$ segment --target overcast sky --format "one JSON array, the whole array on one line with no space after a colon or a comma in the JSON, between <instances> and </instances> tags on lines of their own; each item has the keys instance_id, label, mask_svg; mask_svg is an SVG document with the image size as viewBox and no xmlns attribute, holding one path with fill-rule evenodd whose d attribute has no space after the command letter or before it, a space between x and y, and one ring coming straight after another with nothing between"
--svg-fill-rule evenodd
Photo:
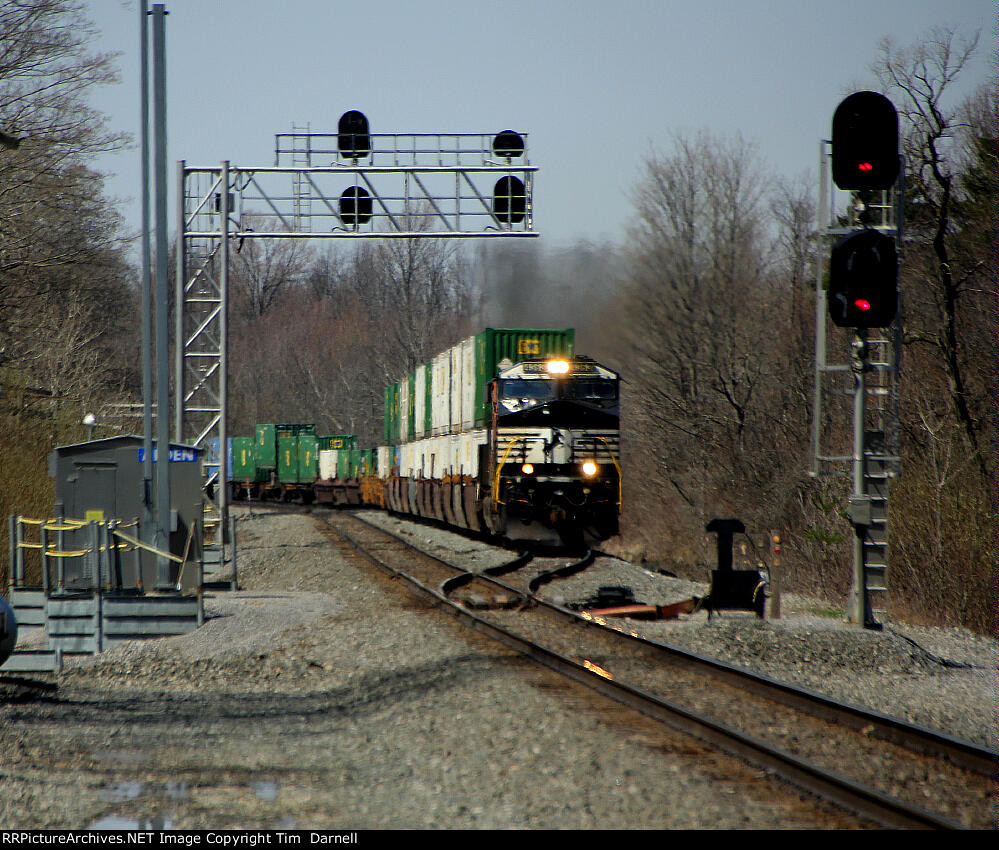
<instances>
[{"instance_id":1,"label":"overcast sky","mask_svg":"<svg viewBox=\"0 0 999 850\"><path fill-rule=\"evenodd\" d=\"M631 192L649 150L669 151L670 134L708 129L725 137L739 133L776 172L789 178L815 171L819 139L828 137L832 111L846 93L875 84L869 70L883 35L904 45L916 42L936 25L953 26L966 35L981 31L980 48L962 88L967 93L986 78L996 42L996 4L990 0L545 0L385 0L363 3L309 0L167 0L168 184L173 190L176 159L204 167L226 160L243 167L273 165L274 134L308 124L313 132L333 132L342 112L357 108L369 116L372 132L496 132L510 127L530 134L531 163L540 167L535 190L535 224L550 248L581 240L619 240L627 227ZM102 34L96 49L120 51L121 84L101 90L92 100L116 128L137 134L139 119L137 0L87 0L90 16ZM99 159L97 168L109 174L108 192L121 200L129 230L138 228L138 149Z\"/></svg>"}]
</instances>

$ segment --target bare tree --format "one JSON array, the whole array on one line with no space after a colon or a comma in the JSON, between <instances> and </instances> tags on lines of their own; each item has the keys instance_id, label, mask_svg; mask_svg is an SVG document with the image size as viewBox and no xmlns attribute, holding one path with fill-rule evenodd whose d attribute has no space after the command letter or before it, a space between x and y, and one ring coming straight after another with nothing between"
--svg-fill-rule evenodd
<instances>
[{"instance_id":1,"label":"bare tree","mask_svg":"<svg viewBox=\"0 0 999 850\"><path fill-rule=\"evenodd\" d=\"M750 406L763 373L753 330L757 325L766 261L761 245L762 174L755 168L750 149L738 139L726 144L703 133L694 139L678 138L674 155L648 159L645 177L636 194L639 223L632 236L633 345L644 396L650 401L649 415L688 457L742 439Z\"/></svg>"},{"instance_id":2,"label":"bare tree","mask_svg":"<svg viewBox=\"0 0 999 850\"><path fill-rule=\"evenodd\" d=\"M648 539L654 551L667 539L700 540L706 518L732 513L752 526L806 522L812 499L803 483L807 445L812 338L812 288L805 273L812 258L813 200L803 181L781 183L772 191L768 170L741 138L723 139L703 132L676 138L669 153L650 155L634 193L637 222L622 253L626 272L614 318L627 344L618 358L625 380L624 451L631 527L658 526L659 539ZM671 557L680 560L703 556L672 547Z\"/></svg>"},{"instance_id":3,"label":"bare tree","mask_svg":"<svg viewBox=\"0 0 999 850\"><path fill-rule=\"evenodd\" d=\"M119 400L135 366L128 356L134 336L134 304L129 269L123 253L118 215L103 194L102 178L89 167L94 154L123 146L125 137L107 129L103 117L86 101L94 87L114 81L113 57L88 50L95 31L84 15L84 3L71 0L8 0L0 4L0 431L6 459L0 466L0 505L5 513L33 513L51 504L51 482L45 474L45 457L53 442L83 438L81 401L86 398L98 410L104 401ZM0 554L0 573L6 553Z\"/></svg>"},{"instance_id":4,"label":"bare tree","mask_svg":"<svg viewBox=\"0 0 999 850\"><path fill-rule=\"evenodd\" d=\"M965 105L954 100L956 83L967 71L978 37L962 38L951 29L936 29L916 45L902 48L884 39L875 69L885 89L899 108L907 167L907 200L902 285L905 301L906 379L901 383L904 476L892 487L893 567L900 604L911 607L928 621L957 623L995 634L999 626L995 603L999 580L996 557L999 547L994 521L997 499L995 459L999 436L994 387L999 374L999 295L995 239L999 185L996 154L999 149L999 75L994 75Z\"/></svg>"},{"instance_id":5,"label":"bare tree","mask_svg":"<svg viewBox=\"0 0 999 850\"><path fill-rule=\"evenodd\" d=\"M240 401L233 408L234 428L250 428L253 422L301 416L332 432L356 433L370 442L380 441L385 386L395 382L470 331L471 292L461 253L453 243L431 238L412 238L359 243L347 256L329 250L316 258L275 249L279 240L239 259L238 285L246 308L239 315L230 338L234 356L231 384ZM413 230L427 218L414 215Z\"/></svg>"},{"instance_id":6,"label":"bare tree","mask_svg":"<svg viewBox=\"0 0 999 850\"><path fill-rule=\"evenodd\" d=\"M96 33L83 14L83 4L66 0L10 0L0 6L0 128L10 141L0 161L0 307L19 297L20 287L35 288L52 283L52 271L70 266L114 246L115 227L105 220L88 229L87 222L112 216L101 195L101 179L86 167L88 156L122 146L125 137L107 130L102 116L90 107L85 98L93 87L116 80L112 55L88 53L87 45Z\"/></svg>"},{"instance_id":7,"label":"bare tree","mask_svg":"<svg viewBox=\"0 0 999 850\"><path fill-rule=\"evenodd\" d=\"M790 307L789 311L790 329L800 334L811 331L810 317L803 313L812 304L811 293L814 283L811 273L814 268L816 244L815 236L816 204L811 186L814 182L809 175L804 175L795 180L778 179L775 184L770 208L777 223L777 261L779 265L778 280L786 281L789 289Z\"/></svg>"},{"instance_id":8,"label":"bare tree","mask_svg":"<svg viewBox=\"0 0 999 850\"><path fill-rule=\"evenodd\" d=\"M272 309L284 291L305 281L313 252L304 240L291 238L247 238L239 241L236 249L230 252L230 285L236 297L237 308L250 317L262 317Z\"/></svg>"},{"instance_id":9,"label":"bare tree","mask_svg":"<svg viewBox=\"0 0 999 850\"><path fill-rule=\"evenodd\" d=\"M983 483L989 482L988 465L980 441L960 327L964 298L975 274L975 264L962 263L955 251L955 216L960 190L958 146L962 130L958 107L948 105L949 93L977 48L977 36L962 41L953 30L937 28L927 38L910 47L900 47L888 38L880 43L881 56L873 68L889 94L894 95L903 125L903 145L907 163L907 229L914 235L913 250L906 252L905 267L911 284L907 289L907 342L931 346L947 381L949 402L968 449L973 453Z\"/></svg>"}]
</instances>

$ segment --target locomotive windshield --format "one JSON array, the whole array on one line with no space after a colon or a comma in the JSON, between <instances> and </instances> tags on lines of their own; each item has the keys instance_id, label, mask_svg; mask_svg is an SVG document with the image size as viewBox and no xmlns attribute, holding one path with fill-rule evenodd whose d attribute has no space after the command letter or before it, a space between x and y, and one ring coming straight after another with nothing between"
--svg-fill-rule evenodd
<instances>
[{"instance_id":1,"label":"locomotive windshield","mask_svg":"<svg viewBox=\"0 0 999 850\"><path fill-rule=\"evenodd\" d=\"M553 400L555 396L555 387L551 381L538 379L534 380L512 379L501 382L500 391L500 400L502 407L511 412L520 410Z\"/></svg>"},{"instance_id":2,"label":"locomotive windshield","mask_svg":"<svg viewBox=\"0 0 999 850\"><path fill-rule=\"evenodd\" d=\"M581 379L567 382L563 385L562 398L591 401L613 401L617 399L617 381L608 380Z\"/></svg>"},{"instance_id":3,"label":"locomotive windshield","mask_svg":"<svg viewBox=\"0 0 999 850\"><path fill-rule=\"evenodd\" d=\"M615 403L618 396L617 381L587 377L582 379L553 380L545 379L509 379L500 381L499 398L502 408L508 412L515 412L559 399L584 402L602 407Z\"/></svg>"}]
</instances>

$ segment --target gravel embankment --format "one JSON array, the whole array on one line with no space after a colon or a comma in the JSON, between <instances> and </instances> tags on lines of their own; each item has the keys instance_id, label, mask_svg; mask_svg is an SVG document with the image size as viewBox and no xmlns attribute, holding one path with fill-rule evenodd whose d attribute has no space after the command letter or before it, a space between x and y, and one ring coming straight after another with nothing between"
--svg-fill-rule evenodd
<instances>
[{"instance_id":1,"label":"gravel embankment","mask_svg":"<svg viewBox=\"0 0 999 850\"><path fill-rule=\"evenodd\" d=\"M50 693L0 681L0 828L150 825L177 828L784 828L853 826L851 819L823 812L793 792L775 795L775 786L761 775L682 738L673 738L571 685L556 685L514 654L426 611L389 582L331 545L313 518L239 510L240 591L211 593L206 626L186 636L121 645L95 658L71 662ZM650 634L831 693L840 688L854 700L996 746L998 651L995 643L956 631L891 627L921 644L923 651L892 633L861 632L807 612L809 603L785 596L785 619L773 623L733 614L710 620L702 613L678 622L640 624ZM706 590L608 558L546 592L569 600L586 597L602 584L628 585L642 601L667 602ZM455 552L480 567L508 557L464 537L370 513L369 517L407 531L425 548ZM940 658L974 667L945 666Z\"/></svg>"}]
</instances>

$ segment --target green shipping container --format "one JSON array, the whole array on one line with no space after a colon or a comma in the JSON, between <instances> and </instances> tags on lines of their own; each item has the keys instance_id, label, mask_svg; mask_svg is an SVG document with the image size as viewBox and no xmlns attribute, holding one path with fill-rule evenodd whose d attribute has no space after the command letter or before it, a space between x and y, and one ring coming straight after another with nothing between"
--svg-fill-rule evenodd
<instances>
[{"instance_id":1,"label":"green shipping container","mask_svg":"<svg viewBox=\"0 0 999 850\"><path fill-rule=\"evenodd\" d=\"M476 376L475 395L473 405L475 426L481 427L487 424L491 408L485 396L487 384L496 377L499 362L506 358L515 363L534 357L572 357L574 353L574 329L487 328L475 336L475 361Z\"/></svg>"},{"instance_id":2,"label":"green shipping container","mask_svg":"<svg viewBox=\"0 0 999 850\"><path fill-rule=\"evenodd\" d=\"M277 466L277 450L275 426L271 424L258 424L255 428L255 458L257 469L274 470Z\"/></svg>"},{"instance_id":3,"label":"green shipping container","mask_svg":"<svg viewBox=\"0 0 999 850\"><path fill-rule=\"evenodd\" d=\"M318 445L318 450L338 450L356 447L357 441L356 435L324 435L317 437Z\"/></svg>"},{"instance_id":4,"label":"green shipping container","mask_svg":"<svg viewBox=\"0 0 999 850\"><path fill-rule=\"evenodd\" d=\"M298 471L298 436L277 436L277 447L278 463L277 468L279 482L286 484L295 484L299 482Z\"/></svg>"},{"instance_id":5,"label":"green shipping container","mask_svg":"<svg viewBox=\"0 0 999 850\"><path fill-rule=\"evenodd\" d=\"M241 482L256 482L255 440L250 437L234 437L232 441L233 467L233 480Z\"/></svg>"},{"instance_id":6,"label":"green shipping container","mask_svg":"<svg viewBox=\"0 0 999 850\"><path fill-rule=\"evenodd\" d=\"M316 479L318 470L318 440L314 434L299 434L298 439L298 482L303 483L311 483Z\"/></svg>"},{"instance_id":7,"label":"green shipping container","mask_svg":"<svg viewBox=\"0 0 999 850\"><path fill-rule=\"evenodd\" d=\"M339 478L349 479L358 477L362 451L356 448L339 451L337 456L338 466L337 474Z\"/></svg>"},{"instance_id":8,"label":"green shipping container","mask_svg":"<svg viewBox=\"0 0 999 850\"><path fill-rule=\"evenodd\" d=\"M400 383L395 383L385 388L384 440L387 445L394 445L398 443L399 425L398 419L399 415L400 389Z\"/></svg>"},{"instance_id":9,"label":"green shipping container","mask_svg":"<svg viewBox=\"0 0 999 850\"><path fill-rule=\"evenodd\" d=\"M310 434L315 435L315 424L279 424L275 426L278 437L287 436L297 436L301 434Z\"/></svg>"},{"instance_id":10,"label":"green shipping container","mask_svg":"<svg viewBox=\"0 0 999 850\"><path fill-rule=\"evenodd\" d=\"M415 437L415 388L416 384L415 380L416 376L414 372L407 377L408 387L408 395L409 401L407 414L408 418L406 425L406 437L407 441L412 441Z\"/></svg>"}]
</instances>

